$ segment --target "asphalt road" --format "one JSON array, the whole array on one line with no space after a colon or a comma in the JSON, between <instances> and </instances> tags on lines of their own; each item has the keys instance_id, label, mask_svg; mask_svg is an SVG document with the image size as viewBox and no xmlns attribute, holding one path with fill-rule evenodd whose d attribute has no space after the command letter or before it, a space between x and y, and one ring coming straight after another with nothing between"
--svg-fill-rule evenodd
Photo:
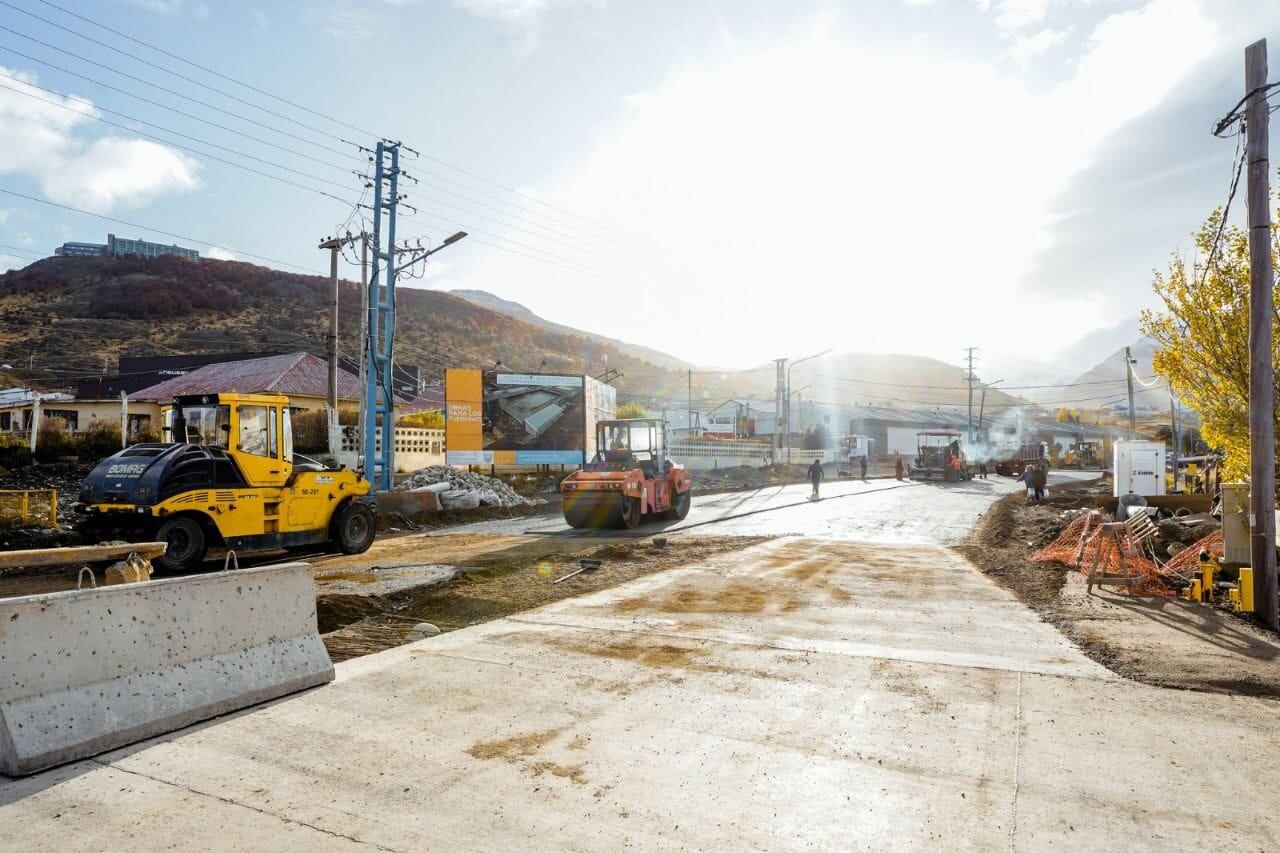
<instances>
[{"instance_id":1,"label":"asphalt road","mask_svg":"<svg viewBox=\"0 0 1280 853\"><path fill-rule=\"evenodd\" d=\"M882 543L913 544L950 544L963 540L979 515L998 498L1023 488L1010 478L995 477L961 483L917 482L876 479L865 481L833 481L822 484L820 501L807 500L812 489L807 483L697 497L686 520L675 522L646 522L626 536L651 536L657 534L722 535L791 535ZM439 531L439 535L458 533L520 534L580 537L618 537L620 530L582 531L571 528L558 515L509 520L491 521ZM1097 478L1097 472L1052 472L1049 484Z\"/></svg>"}]
</instances>

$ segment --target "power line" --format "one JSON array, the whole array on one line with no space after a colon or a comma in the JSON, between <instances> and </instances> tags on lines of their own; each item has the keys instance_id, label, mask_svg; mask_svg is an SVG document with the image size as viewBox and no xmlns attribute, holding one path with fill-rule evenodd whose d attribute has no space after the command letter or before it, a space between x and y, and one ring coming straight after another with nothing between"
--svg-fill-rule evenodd
<instances>
[{"instance_id":1,"label":"power line","mask_svg":"<svg viewBox=\"0 0 1280 853\"><path fill-rule=\"evenodd\" d=\"M5 78L25 87L29 87L72 102L85 104L89 109L99 111L179 137L193 141L282 170L288 171L303 177L343 189L350 189L349 184L341 183L295 169L291 167L177 131L91 102L86 99L62 93L0 71L0 78ZM106 121L91 113L75 110L65 104L41 98L20 89L0 83L0 86L48 104L79 113L89 118L101 121ZM131 132L137 132L127 126L106 122ZM163 140L156 140L169 144L176 144Z\"/></svg>"},{"instance_id":2,"label":"power line","mask_svg":"<svg viewBox=\"0 0 1280 853\"><path fill-rule=\"evenodd\" d=\"M418 214L432 217L452 226L462 228L468 231L468 241L501 249L505 248L474 239L474 234L479 234L507 242L520 247L543 254L549 257L581 268L572 271L581 272L586 271L590 274L619 283L627 283L626 279L620 278L608 272L535 246L530 245L480 229L473 228L463 223L425 211L420 210ZM400 214L398 218L402 222L406 221L413 222L429 227L433 226L411 216ZM562 264L551 263L556 266L562 266ZM514 254L524 254L519 251Z\"/></svg>"},{"instance_id":3,"label":"power line","mask_svg":"<svg viewBox=\"0 0 1280 853\"><path fill-rule=\"evenodd\" d=\"M47 0L40 0L44 5L58 10L70 16L122 38L145 47L191 67L198 69L219 78L243 87L249 90L312 115L322 118L367 136L380 136L341 120L291 100L274 94L251 84L230 76L211 68L200 64L165 49L133 36ZM564 214L578 220L612 232L631 241L635 242L635 238L622 232L588 218L540 200L534 197L510 188L434 157L421 155L426 159L503 190L511 194L547 208ZM58 24L49 22L72 33L100 44L89 37ZM558 221L545 214L537 214L554 221ZM451 180L441 176L440 180ZM147 61L134 56L139 61ZM200 85L206 85L193 80ZM119 51L113 47L109 49ZM466 186L459 183L458 186ZM166 69L161 69L175 73Z\"/></svg>"},{"instance_id":4,"label":"power line","mask_svg":"<svg viewBox=\"0 0 1280 853\"><path fill-rule=\"evenodd\" d=\"M0 5L6 6L68 33L124 56L149 67L156 69L250 107L284 120L313 132L329 136L341 142L341 137L300 121L291 117L255 104L249 101L190 77L99 40L17 6L5 0L0 0Z\"/></svg>"},{"instance_id":5,"label":"power line","mask_svg":"<svg viewBox=\"0 0 1280 853\"><path fill-rule=\"evenodd\" d=\"M43 4L132 42L148 48L185 64L295 108L368 136L379 136L360 128L285 98L276 95L178 55L106 25L47 0L38 0Z\"/></svg>"},{"instance_id":6,"label":"power line","mask_svg":"<svg viewBox=\"0 0 1280 853\"><path fill-rule=\"evenodd\" d=\"M0 83L0 88L8 89L36 100L104 123L141 136L194 153L225 164L240 168L257 175L282 183L327 197L346 205L353 206L357 203L310 186L219 157L215 155L146 133L92 114L80 111L66 105L54 102ZM624 280L606 271L595 268L576 260L559 255L544 249L474 228L473 226L442 217L429 211L425 214L474 233L481 234L505 241L529 250L545 254L552 258L582 267L592 273L618 281ZM341 188L342 184L249 154L214 143L205 143L219 149L271 167L285 170L322 183ZM188 135L108 108L85 103L92 108L142 124L185 139L196 139ZM477 214L472 214L480 218L489 220L537 238L562 245L577 251L587 251L551 238L538 234ZM75 99L55 91L0 72L0 76L41 91L71 100ZM472 241L501 250L528 257L525 253L478 240ZM442 202L435 202L459 210L464 210ZM284 149L296 154L300 152ZM404 215L401 219L411 219Z\"/></svg>"},{"instance_id":7,"label":"power line","mask_svg":"<svg viewBox=\"0 0 1280 853\"><path fill-rule=\"evenodd\" d=\"M352 207L356 202L341 198L325 191L232 161L223 158L216 155L159 137L104 118L77 110L70 107L0 83L1 88L29 97L46 104L116 127L132 134L150 139L165 145L172 146L209 159L242 169L257 175L324 196ZM234 154L272 167L297 173L309 178L343 188L341 184L299 172L286 166L269 162L255 156L210 143L214 147L229 151ZM163 128L158 128L165 132L187 139L195 138ZM141 120L132 119L142 124L153 127L157 126ZM102 108L106 112L119 115L113 111ZM0 72L0 76L9 77Z\"/></svg>"},{"instance_id":8,"label":"power line","mask_svg":"<svg viewBox=\"0 0 1280 853\"><path fill-rule=\"evenodd\" d=\"M95 78L30 55L1 44L0 49L41 65L47 67L150 105L242 137L347 173L351 172L348 168L244 132L159 102L142 95L123 89ZM9 77L27 85L34 85L20 79Z\"/></svg>"},{"instance_id":9,"label":"power line","mask_svg":"<svg viewBox=\"0 0 1280 853\"><path fill-rule=\"evenodd\" d=\"M1237 134L1236 150L1233 164L1234 168L1233 176L1229 185L1227 199L1220 218L1216 232L1210 247L1210 251L1198 286L1203 287L1211 270L1225 230L1231 207L1238 185L1246 158L1242 144L1243 134Z\"/></svg>"},{"instance_id":10,"label":"power line","mask_svg":"<svg viewBox=\"0 0 1280 853\"><path fill-rule=\"evenodd\" d=\"M304 137L259 121L147 80L106 64L80 56L34 37L1 25L0 30L16 35L49 49L166 93L227 115L326 151L359 159L358 155L320 144ZM19 55L24 54L0 44L3 48Z\"/></svg>"},{"instance_id":11,"label":"power line","mask_svg":"<svg viewBox=\"0 0 1280 853\"><path fill-rule=\"evenodd\" d=\"M223 243L216 243L132 222L28 195L0 187L0 192L5 194L37 203L124 225L149 231L182 240L210 247L222 248L235 254L249 257L316 275L324 275L320 271L230 247Z\"/></svg>"},{"instance_id":12,"label":"power line","mask_svg":"<svg viewBox=\"0 0 1280 853\"><path fill-rule=\"evenodd\" d=\"M10 245L0 244L0 249L6 249L22 254L10 255L12 257L18 257L33 260L43 260L45 256L37 254L29 249Z\"/></svg>"}]
</instances>

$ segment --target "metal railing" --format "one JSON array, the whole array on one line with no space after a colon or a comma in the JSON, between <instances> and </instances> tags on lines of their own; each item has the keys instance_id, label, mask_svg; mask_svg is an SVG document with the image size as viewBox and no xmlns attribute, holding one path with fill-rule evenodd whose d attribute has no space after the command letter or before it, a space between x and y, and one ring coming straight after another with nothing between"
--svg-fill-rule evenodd
<instances>
[{"instance_id":1,"label":"metal railing","mask_svg":"<svg viewBox=\"0 0 1280 853\"><path fill-rule=\"evenodd\" d=\"M57 491L52 489L29 489L25 490L0 490L0 527L25 527L36 526L57 528Z\"/></svg>"}]
</instances>

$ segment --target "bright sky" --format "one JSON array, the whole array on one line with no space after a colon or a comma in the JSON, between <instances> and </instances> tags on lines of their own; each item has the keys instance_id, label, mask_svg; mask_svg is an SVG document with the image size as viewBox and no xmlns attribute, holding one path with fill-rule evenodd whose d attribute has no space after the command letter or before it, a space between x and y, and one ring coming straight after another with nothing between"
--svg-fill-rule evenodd
<instances>
[{"instance_id":1,"label":"bright sky","mask_svg":"<svg viewBox=\"0 0 1280 853\"><path fill-rule=\"evenodd\" d=\"M435 243L462 226L474 237L442 252L430 275L410 286L486 289L557 321L658 348L700 363L736 368L825 349L917 353L959 363L962 346L979 346L987 369L1031 376L1090 331L1126 324L1150 301L1150 270L1190 245L1190 232L1225 196L1234 148L1207 129L1241 95L1243 45L1276 32L1280 0L882 0L874 3L645 0L405 0L264 3L181 0L56 0L57 5L350 125L295 109L111 34L39 0L5 0L1 12L0 87L0 187L215 243L220 256L260 255L323 272L328 266L315 244L350 218L360 165L343 139L369 144L380 131L436 159L405 163L424 183L408 187L417 222L401 221L400 234ZM0 269L70 239L102 241L106 232L157 238L155 231L103 222L0 193L0 254ZM280 114L272 115L136 61L143 58ZM337 200L218 162L223 157L345 199ZM125 56L52 25L69 27L124 50ZM206 102L194 104L101 65ZM81 99L67 102L11 78ZM184 117L128 95L173 105Z\"/></svg>"}]
</instances>

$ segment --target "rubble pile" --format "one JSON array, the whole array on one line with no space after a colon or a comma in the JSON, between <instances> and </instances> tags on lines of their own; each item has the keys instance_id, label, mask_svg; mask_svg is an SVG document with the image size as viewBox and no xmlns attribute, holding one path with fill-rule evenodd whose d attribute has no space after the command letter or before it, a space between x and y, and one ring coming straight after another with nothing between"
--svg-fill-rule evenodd
<instances>
[{"instance_id":1,"label":"rubble pile","mask_svg":"<svg viewBox=\"0 0 1280 853\"><path fill-rule=\"evenodd\" d=\"M398 489L406 491L437 491L442 508L447 510L472 509L483 506L511 508L531 506L542 502L538 500L525 498L503 481L480 474L472 473L446 466L429 466L412 474Z\"/></svg>"}]
</instances>

